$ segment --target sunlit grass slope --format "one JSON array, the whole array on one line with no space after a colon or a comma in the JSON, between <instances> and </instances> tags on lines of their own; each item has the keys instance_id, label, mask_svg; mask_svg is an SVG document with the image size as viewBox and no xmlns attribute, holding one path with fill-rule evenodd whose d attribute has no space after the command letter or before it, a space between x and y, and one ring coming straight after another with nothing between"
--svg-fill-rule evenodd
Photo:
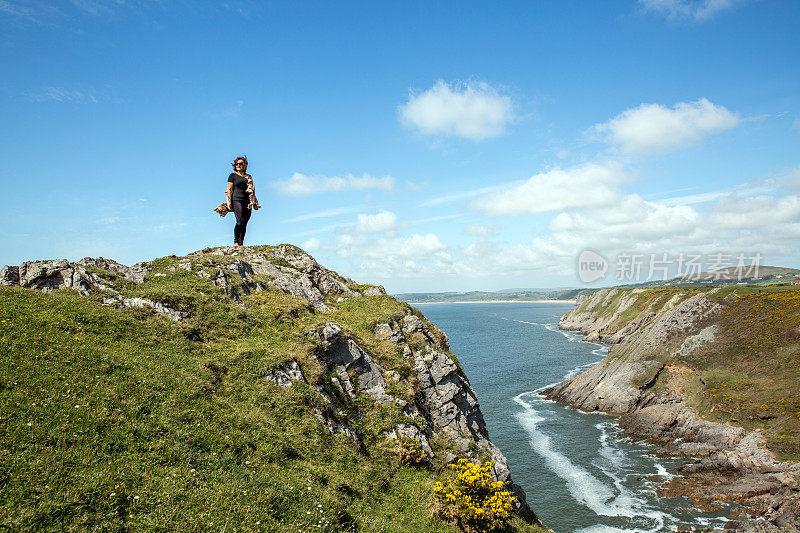
<instances>
[{"instance_id":1,"label":"sunlit grass slope","mask_svg":"<svg viewBox=\"0 0 800 533\"><path fill-rule=\"evenodd\" d=\"M0 288L0 529L59 531L68 530L129 531L454 531L434 513L435 481L446 479L444 465L410 466L402 464L381 433L397 423L398 410L364 402L353 422L362 436L363 448L345 436L329 434L312 414L322 400L312 385L324 371L310 354L312 345L303 331L334 320L347 329L384 367L408 376L410 363L390 345L371 334L375 324L405 314L405 305L387 296L362 297L338 303L336 311L315 312L305 302L272 290L245 296L246 308L237 305L209 282L187 272L163 270L175 261L167 258L152 267L165 273L138 286L119 278L108 282L128 296L143 296L189 312L190 318L179 324L142 309L118 309L101 305L102 295L82 296L68 289L47 293L18 288ZM299 361L311 386L299 381L286 390L263 378L266 372L291 359ZM515 517L513 530L538 531ZM396 390L397 397L412 397L413 391Z\"/></svg>"}]
</instances>

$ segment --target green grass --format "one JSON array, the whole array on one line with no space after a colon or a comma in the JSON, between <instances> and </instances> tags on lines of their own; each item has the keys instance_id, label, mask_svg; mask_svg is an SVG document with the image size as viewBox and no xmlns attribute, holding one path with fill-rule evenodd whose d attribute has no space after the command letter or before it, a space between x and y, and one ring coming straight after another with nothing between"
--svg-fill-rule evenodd
<instances>
[{"instance_id":1,"label":"green grass","mask_svg":"<svg viewBox=\"0 0 800 533\"><path fill-rule=\"evenodd\" d=\"M406 306L387 296L355 298L337 304L337 310L316 314L305 302L271 290L246 296L247 309L235 304L209 282L181 270L167 271L179 258L164 258L153 263L166 277L151 276L143 286L116 279L115 287L126 295L146 297L189 313L189 318L179 325L144 309L114 309L69 290L44 293L18 288L0 288L0 526L13 530L276 531L453 531L432 509L436 469L401 465L381 433L403 419L398 409L364 402L355 426L362 432L363 450L345 436L328 434L312 414L322 401L313 386L298 383L285 390L264 379L265 372L288 360L298 359L309 382L325 385L329 376L310 353L316 346L302 332L330 321L340 322L381 365L410 377L409 364L394 345L374 338L374 325L404 316ZM401 387L391 392L412 399L415 390ZM539 530L515 519L513 531ZM448 442L433 441L440 459ZM199 334L202 341L190 340L189 333Z\"/></svg>"}]
</instances>

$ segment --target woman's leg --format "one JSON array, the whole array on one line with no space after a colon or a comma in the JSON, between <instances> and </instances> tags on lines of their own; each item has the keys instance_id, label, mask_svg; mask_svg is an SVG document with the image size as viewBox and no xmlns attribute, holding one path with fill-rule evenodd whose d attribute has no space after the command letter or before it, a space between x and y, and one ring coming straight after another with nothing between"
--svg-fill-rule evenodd
<instances>
[{"instance_id":1,"label":"woman's leg","mask_svg":"<svg viewBox=\"0 0 800 533\"><path fill-rule=\"evenodd\" d=\"M250 218L252 213L251 209L247 207L248 202L243 203L242 220L239 244L243 247L247 224Z\"/></svg>"},{"instance_id":2,"label":"woman's leg","mask_svg":"<svg viewBox=\"0 0 800 533\"><path fill-rule=\"evenodd\" d=\"M234 228L234 242L243 245L243 242L246 231L246 226L251 216L252 210L247 207L249 203L245 202L233 201L232 203L235 216L236 216L236 224Z\"/></svg>"}]
</instances>

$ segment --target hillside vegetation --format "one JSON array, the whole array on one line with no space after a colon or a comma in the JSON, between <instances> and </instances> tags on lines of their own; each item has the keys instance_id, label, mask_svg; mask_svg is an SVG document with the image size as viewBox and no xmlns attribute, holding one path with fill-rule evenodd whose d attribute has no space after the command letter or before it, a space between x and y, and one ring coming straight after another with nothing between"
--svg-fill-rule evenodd
<instances>
[{"instance_id":1,"label":"hillside vegetation","mask_svg":"<svg viewBox=\"0 0 800 533\"><path fill-rule=\"evenodd\" d=\"M758 430L765 439L769 448L783 460L800 461L800 296L800 290L789 286L758 287L754 286L728 286L720 288L705 287L657 289L607 290L593 298L581 300L572 313L576 316L586 313L598 318L595 338L615 343L652 322L658 313L698 295L706 297L714 306L707 316L666 331L657 344L649 345L646 355L666 367L649 386L655 391L668 390L679 392L698 413L708 420L731 423L749 430ZM611 351L614 358L644 355L640 344L624 342ZM645 371L638 386L642 386L653 376Z\"/></svg>"},{"instance_id":2,"label":"hillside vegetation","mask_svg":"<svg viewBox=\"0 0 800 533\"><path fill-rule=\"evenodd\" d=\"M437 482L446 484L454 477L446 464L459 458L490 465L499 489L515 492L522 514L536 521L508 474L502 455L488 440L476 402L470 404L470 388L442 332L406 304L386 295L380 287L358 284L325 269L299 249L287 245L246 248L235 253L231 248L206 249L184 257L167 257L130 268L102 259L24 264L1 273L0 306L0 528L13 530L218 531L450 531L473 528L453 504L448 508L437 495ZM514 514L501 522L508 531L541 531ZM453 383L452 398L438 400L439 380ZM443 426L442 409L453 415Z\"/></svg>"}]
</instances>

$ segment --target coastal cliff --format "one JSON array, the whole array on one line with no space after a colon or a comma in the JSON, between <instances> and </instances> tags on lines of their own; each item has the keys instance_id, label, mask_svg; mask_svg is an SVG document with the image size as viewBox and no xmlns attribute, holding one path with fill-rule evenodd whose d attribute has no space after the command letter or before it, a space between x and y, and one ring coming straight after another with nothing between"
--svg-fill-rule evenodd
<instances>
[{"instance_id":1,"label":"coastal cliff","mask_svg":"<svg viewBox=\"0 0 800 533\"><path fill-rule=\"evenodd\" d=\"M662 453L690 458L690 462L680 469L681 477L674 478L659 489L664 496L687 494L700 508L711 508L721 501L740 501L744 507L736 510L726 528L742 531L797 531L800 527L800 463L800 390L796 387L800 376L800 292L787 287L731 287L721 288L605 289L578 299L575 309L563 316L558 327L583 333L585 341L612 343L608 356L592 368L543 392L546 397L588 411L601 411L620 416L620 425L628 436L658 444Z\"/></svg>"},{"instance_id":2,"label":"coastal cliff","mask_svg":"<svg viewBox=\"0 0 800 533\"><path fill-rule=\"evenodd\" d=\"M325 268L296 246L211 247L181 257L171 256L129 267L105 258L29 262L0 269L0 346L4 363L0 378L0 526L12 529L223 529L357 531L451 531L457 523L437 519L435 485L457 459L491 465L491 477L513 495L517 514L508 522L513 531L540 531L523 489L513 482L505 457L490 440L477 397L442 332L415 309L387 295L381 286L359 284Z\"/></svg>"}]
</instances>

